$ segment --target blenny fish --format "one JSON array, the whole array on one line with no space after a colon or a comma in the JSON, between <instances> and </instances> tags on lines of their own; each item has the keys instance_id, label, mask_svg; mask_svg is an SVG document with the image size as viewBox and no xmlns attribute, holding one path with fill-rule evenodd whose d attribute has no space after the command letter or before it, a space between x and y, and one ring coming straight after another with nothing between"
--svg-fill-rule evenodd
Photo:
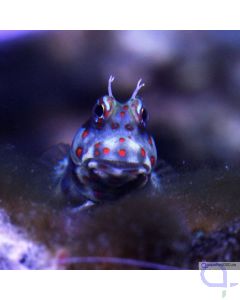
<instances>
[{"instance_id":1,"label":"blenny fish","mask_svg":"<svg viewBox=\"0 0 240 300\"><path fill-rule=\"evenodd\" d=\"M111 87L114 77L110 76L108 83L108 95L104 96L97 100L89 120L78 130L73 140L71 147L62 144L61 147L66 156L58 162L54 169L54 175L60 192L64 194L70 199L80 201L82 205L98 203L107 200L114 200L136 189L144 186L149 182L156 184L156 178L153 171L157 160L157 153L155 143L152 137L147 131L148 113L138 94L139 90L144 86L141 79L138 82L136 88L128 101L121 103L113 96Z\"/></svg>"}]
</instances>

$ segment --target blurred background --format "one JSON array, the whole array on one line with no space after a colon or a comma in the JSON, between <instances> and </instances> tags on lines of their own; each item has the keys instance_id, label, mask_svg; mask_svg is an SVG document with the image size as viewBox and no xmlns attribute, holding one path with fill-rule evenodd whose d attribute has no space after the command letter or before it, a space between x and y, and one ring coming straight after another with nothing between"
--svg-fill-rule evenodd
<instances>
[{"instance_id":1,"label":"blurred background","mask_svg":"<svg viewBox=\"0 0 240 300\"><path fill-rule=\"evenodd\" d=\"M89 116L96 99L107 93L107 84L110 74L114 74L113 92L116 98L123 101L129 98L139 78L143 78L146 85L140 92L150 115L149 128L156 140L159 157L165 160L177 169L190 170L199 168L206 165L214 168L220 166L227 168L239 165L240 131L240 32L236 31L0 31L0 143L14 145L19 153L23 153L35 158L50 146L60 142L70 143L76 131Z\"/></svg>"},{"instance_id":2,"label":"blurred background","mask_svg":"<svg viewBox=\"0 0 240 300\"><path fill-rule=\"evenodd\" d=\"M146 260L186 268L196 268L198 260L205 259L212 261L239 261L240 237L240 189L240 35L240 31L0 31L0 208L5 210L13 223L27 231L33 240L39 241L57 253L63 248L71 256L114 256ZM66 208L66 199L63 199L63 209L57 210L59 203L45 179L52 174L48 169L46 174L35 162L50 147L58 143L71 143L76 131L89 117L96 100L107 93L108 78L111 74L115 76L113 93L117 100L125 101L130 97L140 77L147 84L140 92L150 116L148 127L155 139L159 158L170 164L179 176L174 177L166 190L153 196L147 192L133 193L129 198L93 212L88 215L78 217ZM8 248L0 243L0 250Z\"/></svg>"}]
</instances>

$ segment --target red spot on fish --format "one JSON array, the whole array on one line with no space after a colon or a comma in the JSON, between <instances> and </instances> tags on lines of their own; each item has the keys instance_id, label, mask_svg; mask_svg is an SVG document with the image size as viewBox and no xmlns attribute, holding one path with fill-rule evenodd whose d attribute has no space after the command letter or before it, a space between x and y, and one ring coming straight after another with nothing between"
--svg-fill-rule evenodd
<instances>
[{"instance_id":1,"label":"red spot on fish","mask_svg":"<svg viewBox=\"0 0 240 300\"><path fill-rule=\"evenodd\" d=\"M97 124L97 129L101 129L103 127L104 123L103 122L103 118L98 118L97 122L96 126Z\"/></svg>"},{"instance_id":2,"label":"red spot on fish","mask_svg":"<svg viewBox=\"0 0 240 300\"><path fill-rule=\"evenodd\" d=\"M108 102L110 106L109 111L112 109L113 101L113 97L108 97L107 102Z\"/></svg>"},{"instance_id":3,"label":"red spot on fish","mask_svg":"<svg viewBox=\"0 0 240 300\"><path fill-rule=\"evenodd\" d=\"M119 138L119 142L121 143L125 142L125 138L121 138L123 137Z\"/></svg>"},{"instance_id":4,"label":"red spot on fish","mask_svg":"<svg viewBox=\"0 0 240 300\"><path fill-rule=\"evenodd\" d=\"M156 157L152 156L150 158L151 165L153 166L155 163L155 158Z\"/></svg>"},{"instance_id":5,"label":"red spot on fish","mask_svg":"<svg viewBox=\"0 0 240 300\"><path fill-rule=\"evenodd\" d=\"M100 155L100 151L96 149L95 148L94 155L95 156L99 156Z\"/></svg>"},{"instance_id":6,"label":"red spot on fish","mask_svg":"<svg viewBox=\"0 0 240 300\"><path fill-rule=\"evenodd\" d=\"M87 137L89 133L88 130L84 130L84 132L82 134L82 138L86 138Z\"/></svg>"},{"instance_id":7,"label":"red spot on fish","mask_svg":"<svg viewBox=\"0 0 240 300\"><path fill-rule=\"evenodd\" d=\"M125 127L125 129L129 131L133 131L134 129L134 127L130 124L126 124Z\"/></svg>"},{"instance_id":8,"label":"red spot on fish","mask_svg":"<svg viewBox=\"0 0 240 300\"><path fill-rule=\"evenodd\" d=\"M150 145L154 144L152 142L152 138L150 137L149 136L148 141Z\"/></svg>"},{"instance_id":9,"label":"red spot on fish","mask_svg":"<svg viewBox=\"0 0 240 300\"><path fill-rule=\"evenodd\" d=\"M128 110L129 106L128 108L128 105L124 105L123 108L125 111Z\"/></svg>"},{"instance_id":10,"label":"red spot on fish","mask_svg":"<svg viewBox=\"0 0 240 300\"><path fill-rule=\"evenodd\" d=\"M141 148L141 156L144 157L146 156L146 152L144 148Z\"/></svg>"},{"instance_id":11,"label":"red spot on fish","mask_svg":"<svg viewBox=\"0 0 240 300\"><path fill-rule=\"evenodd\" d=\"M83 152L83 148L82 147L78 147L76 150L76 153L77 157L81 158L79 157L81 157Z\"/></svg>"},{"instance_id":12,"label":"red spot on fish","mask_svg":"<svg viewBox=\"0 0 240 300\"><path fill-rule=\"evenodd\" d=\"M119 124L115 122L112 122L111 127L113 129L118 129L119 128Z\"/></svg>"},{"instance_id":13,"label":"red spot on fish","mask_svg":"<svg viewBox=\"0 0 240 300\"><path fill-rule=\"evenodd\" d=\"M124 149L120 149L118 152L119 156L124 157L126 156L126 150Z\"/></svg>"},{"instance_id":14,"label":"red spot on fish","mask_svg":"<svg viewBox=\"0 0 240 300\"><path fill-rule=\"evenodd\" d=\"M95 144L95 148L99 148L101 144L101 142L99 142Z\"/></svg>"},{"instance_id":15,"label":"red spot on fish","mask_svg":"<svg viewBox=\"0 0 240 300\"><path fill-rule=\"evenodd\" d=\"M109 115L110 111L105 110L104 115L104 116L106 119Z\"/></svg>"},{"instance_id":16,"label":"red spot on fish","mask_svg":"<svg viewBox=\"0 0 240 300\"><path fill-rule=\"evenodd\" d=\"M120 115L122 118L125 116L125 112L123 111L122 112L121 110Z\"/></svg>"},{"instance_id":17,"label":"red spot on fish","mask_svg":"<svg viewBox=\"0 0 240 300\"><path fill-rule=\"evenodd\" d=\"M105 154L109 154L110 150L110 149L106 147L106 148L103 149L103 153Z\"/></svg>"}]
</instances>

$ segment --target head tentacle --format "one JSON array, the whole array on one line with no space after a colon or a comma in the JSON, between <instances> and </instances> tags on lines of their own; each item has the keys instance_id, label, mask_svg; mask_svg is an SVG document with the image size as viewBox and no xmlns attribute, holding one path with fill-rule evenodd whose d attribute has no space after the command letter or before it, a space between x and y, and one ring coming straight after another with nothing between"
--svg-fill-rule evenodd
<instances>
[{"instance_id":1,"label":"head tentacle","mask_svg":"<svg viewBox=\"0 0 240 300\"><path fill-rule=\"evenodd\" d=\"M141 83L142 79L139 79L139 80L135 89L131 97L131 99L135 98L137 95L140 89L144 86L145 86L145 83Z\"/></svg>"},{"instance_id":2,"label":"head tentacle","mask_svg":"<svg viewBox=\"0 0 240 300\"><path fill-rule=\"evenodd\" d=\"M114 80L115 79L114 76L110 75L110 77L108 83L108 95L111 97L113 97L111 84Z\"/></svg>"}]
</instances>

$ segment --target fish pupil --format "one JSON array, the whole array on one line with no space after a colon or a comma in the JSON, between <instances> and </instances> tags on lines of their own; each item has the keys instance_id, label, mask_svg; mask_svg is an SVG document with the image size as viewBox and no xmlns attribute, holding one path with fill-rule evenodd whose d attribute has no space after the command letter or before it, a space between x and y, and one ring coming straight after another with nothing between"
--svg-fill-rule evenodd
<instances>
[{"instance_id":1,"label":"fish pupil","mask_svg":"<svg viewBox=\"0 0 240 300\"><path fill-rule=\"evenodd\" d=\"M141 113L142 119L142 120L145 124L148 118L148 114L146 109L144 107L142 110L142 115Z\"/></svg>"},{"instance_id":2,"label":"fish pupil","mask_svg":"<svg viewBox=\"0 0 240 300\"><path fill-rule=\"evenodd\" d=\"M104 113L104 109L103 105L97 104L94 111L95 115L99 118L103 117Z\"/></svg>"}]
</instances>

